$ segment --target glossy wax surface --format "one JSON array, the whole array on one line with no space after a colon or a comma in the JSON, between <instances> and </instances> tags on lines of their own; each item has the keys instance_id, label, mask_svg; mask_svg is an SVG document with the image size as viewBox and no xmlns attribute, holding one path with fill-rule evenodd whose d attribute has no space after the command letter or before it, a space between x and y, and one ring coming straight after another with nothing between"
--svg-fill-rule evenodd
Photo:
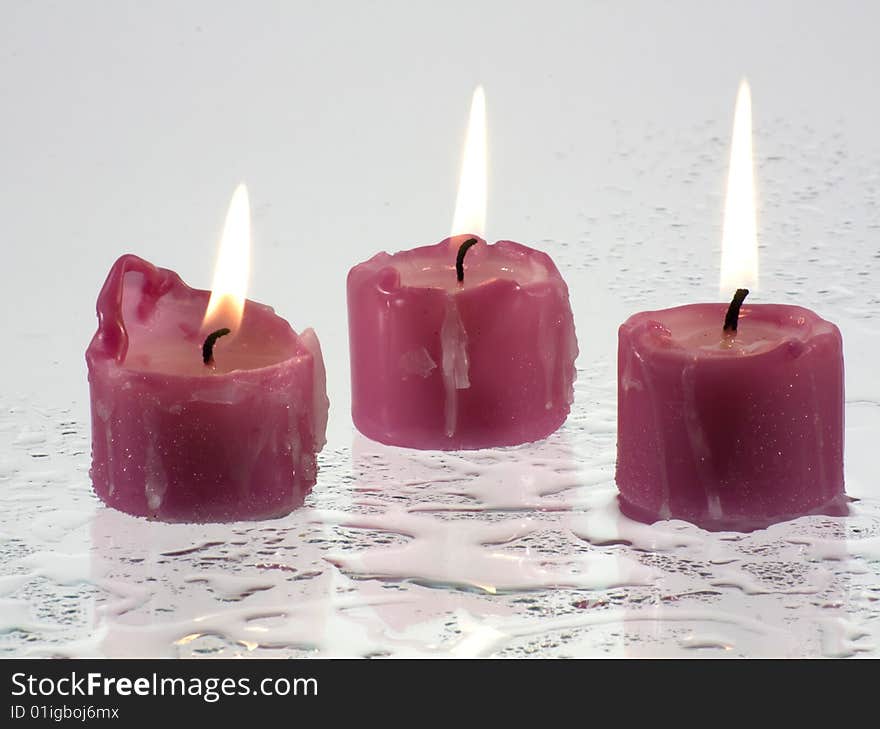
<instances>
[{"instance_id":1,"label":"glossy wax surface","mask_svg":"<svg viewBox=\"0 0 880 729\"><path fill-rule=\"evenodd\" d=\"M782 305L743 305L736 335L722 332L727 304L698 304L633 315L620 327L618 361L618 451L616 476L622 510L644 522L678 517L711 529L751 529L809 513L840 513L845 511L843 468L844 388L842 342L838 328L806 308Z\"/></svg>"},{"instance_id":2,"label":"glossy wax surface","mask_svg":"<svg viewBox=\"0 0 880 729\"><path fill-rule=\"evenodd\" d=\"M395 254L381 253L350 270L347 282L352 386L352 414L356 428L369 437L387 444L427 449L468 449L517 444L542 439L563 425L572 402L577 344L566 285L549 255L508 240L489 245L480 238L464 258L464 281L457 281L455 263L460 244L472 236L462 236Z\"/></svg>"},{"instance_id":3,"label":"glossy wax surface","mask_svg":"<svg viewBox=\"0 0 880 729\"><path fill-rule=\"evenodd\" d=\"M248 300L237 332L216 341L213 366L206 366L201 356L205 332L200 328L210 292L190 289L174 272L157 267L133 255L124 255L114 263L97 301L99 327L87 350L92 418L92 479L96 493L107 504L128 513L168 521L229 521L280 516L300 505L316 481L316 453L323 447L328 408L323 362L317 337L310 328L299 335L269 307Z\"/></svg>"}]
</instances>

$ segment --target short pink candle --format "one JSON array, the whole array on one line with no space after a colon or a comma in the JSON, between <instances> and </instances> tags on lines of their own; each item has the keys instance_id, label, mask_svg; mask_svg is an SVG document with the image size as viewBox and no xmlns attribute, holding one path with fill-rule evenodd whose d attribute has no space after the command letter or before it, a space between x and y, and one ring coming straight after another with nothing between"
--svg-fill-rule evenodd
<instances>
[{"instance_id":1,"label":"short pink candle","mask_svg":"<svg viewBox=\"0 0 880 729\"><path fill-rule=\"evenodd\" d=\"M840 514L846 512L843 464L844 434L844 374L841 336L837 327L806 308L784 305L747 305L742 308L736 333L723 331L727 304L698 304L633 315L620 327L618 363L618 453L616 477L621 508L627 515L645 522L678 517L707 528L749 530L810 513Z\"/></svg>"},{"instance_id":2,"label":"short pink candle","mask_svg":"<svg viewBox=\"0 0 880 729\"><path fill-rule=\"evenodd\" d=\"M387 444L426 449L468 449L519 444L544 438L560 427L570 411L578 350L567 287L549 255L517 243L503 240L492 245L472 236L456 236L440 243L394 254L381 253L350 270L347 283L352 381L352 416L357 429L368 437ZM463 281L458 280L456 264L463 242L476 239L462 260Z\"/></svg>"},{"instance_id":3,"label":"short pink candle","mask_svg":"<svg viewBox=\"0 0 880 729\"><path fill-rule=\"evenodd\" d=\"M106 504L127 513L167 521L204 522L280 517L300 505L316 481L316 455L324 444L328 408L323 361L318 340L311 328L299 335L269 307L247 300L238 330L216 341L213 365L204 364L202 321L211 292L191 289L174 272L156 267L133 255L123 255L113 266L97 301L98 329L86 353L92 408L92 479L96 493Z\"/></svg>"}]
</instances>

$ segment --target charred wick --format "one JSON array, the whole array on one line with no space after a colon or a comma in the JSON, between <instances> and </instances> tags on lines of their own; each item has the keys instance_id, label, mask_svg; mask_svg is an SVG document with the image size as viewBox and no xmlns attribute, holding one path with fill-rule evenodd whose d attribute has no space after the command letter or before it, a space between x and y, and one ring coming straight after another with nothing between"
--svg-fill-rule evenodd
<instances>
[{"instance_id":1,"label":"charred wick","mask_svg":"<svg viewBox=\"0 0 880 729\"><path fill-rule=\"evenodd\" d=\"M213 363L213 349L216 342L220 337L230 334L231 330L228 328L221 328L209 334L205 340L202 349L203 361L205 365L209 365Z\"/></svg>"},{"instance_id":2,"label":"charred wick","mask_svg":"<svg viewBox=\"0 0 880 729\"><path fill-rule=\"evenodd\" d=\"M749 289L737 289L727 311L723 327L724 331L728 331L736 333L738 326L738 321L741 307L746 297L749 293Z\"/></svg>"},{"instance_id":3,"label":"charred wick","mask_svg":"<svg viewBox=\"0 0 880 729\"><path fill-rule=\"evenodd\" d=\"M473 245L477 244L478 240L475 238L469 238L462 243L458 250L456 262L456 273L458 282L463 282L464 278L464 259L467 252Z\"/></svg>"}]
</instances>

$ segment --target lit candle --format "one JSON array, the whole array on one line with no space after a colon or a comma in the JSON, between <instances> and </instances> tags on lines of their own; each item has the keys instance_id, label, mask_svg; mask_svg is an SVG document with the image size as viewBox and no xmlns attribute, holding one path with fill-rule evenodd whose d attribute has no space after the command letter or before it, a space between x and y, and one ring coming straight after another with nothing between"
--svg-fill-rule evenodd
<instances>
[{"instance_id":1,"label":"lit candle","mask_svg":"<svg viewBox=\"0 0 880 729\"><path fill-rule=\"evenodd\" d=\"M468 449L519 444L544 438L563 425L572 402L577 344L566 284L548 254L505 240L489 246L482 238L486 204L485 103L482 87L474 93L452 236L437 244L392 254L380 253L350 270L347 283L352 381L352 416L357 429L370 438L388 444L427 449Z\"/></svg>"},{"instance_id":2,"label":"lit candle","mask_svg":"<svg viewBox=\"0 0 880 729\"><path fill-rule=\"evenodd\" d=\"M840 514L847 512L843 470L844 384L841 334L836 326L801 306L743 303L747 293L757 285L757 247L751 142L751 103L748 85L743 81L737 100L723 231L722 294L733 297L730 304L698 304L633 315L619 329L618 376L618 452L616 478L623 512L644 522L678 517L709 529L752 529L810 513Z\"/></svg>"},{"instance_id":3,"label":"lit candle","mask_svg":"<svg viewBox=\"0 0 880 729\"><path fill-rule=\"evenodd\" d=\"M212 292L190 289L175 272L157 267L133 255L123 255L113 266L97 301L98 329L87 351L92 415L92 479L97 495L110 506L135 515L166 521L205 522L278 517L301 505L317 479L316 455L324 444L328 408L324 368L319 342L311 328L299 335L269 307L245 299L250 245L250 216L246 188L237 188L227 215Z\"/></svg>"}]
</instances>

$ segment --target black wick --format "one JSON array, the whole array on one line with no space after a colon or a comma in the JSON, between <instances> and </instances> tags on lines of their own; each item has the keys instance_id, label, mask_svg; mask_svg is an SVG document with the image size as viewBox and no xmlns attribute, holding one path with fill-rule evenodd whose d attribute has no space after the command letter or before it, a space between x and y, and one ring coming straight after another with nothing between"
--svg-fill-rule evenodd
<instances>
[{"instance_id":1,"label":"black wick","mask_svg":"<svg viewBox=\"0 0 880 729\"><path fill-rule=\"evenodd\" d=\"M459 248L456 261L456 273L458 282L463 282L464 278L464 259L467 252L472 246L478 243L477 238L470 238L463 242Z\"/></svg>"},{"instance_id":2,"label":"black wick","mask_svg":"<svg viewBox=\"0 0 880 729\"><path fill-rule=\"evenodd\" d=\"M736 290L726 314L723 331L731 331L735 333L738 327L738 321L741 307L746 297L749 293L749 289L740 289Z\"/></svg>"},{"instance_id":3,"label":"black wick","mask_svg":"<svg viewBox=\"0 0 880 729\"><path fill-rule=\"evenodd\" d=\"M216 342L220 337L230 334L231 330L228 328L221 328L209 334L206 338L202 347L203 361L205 365L213 364L213 349Z\"/></svg>"}]
</instances>

